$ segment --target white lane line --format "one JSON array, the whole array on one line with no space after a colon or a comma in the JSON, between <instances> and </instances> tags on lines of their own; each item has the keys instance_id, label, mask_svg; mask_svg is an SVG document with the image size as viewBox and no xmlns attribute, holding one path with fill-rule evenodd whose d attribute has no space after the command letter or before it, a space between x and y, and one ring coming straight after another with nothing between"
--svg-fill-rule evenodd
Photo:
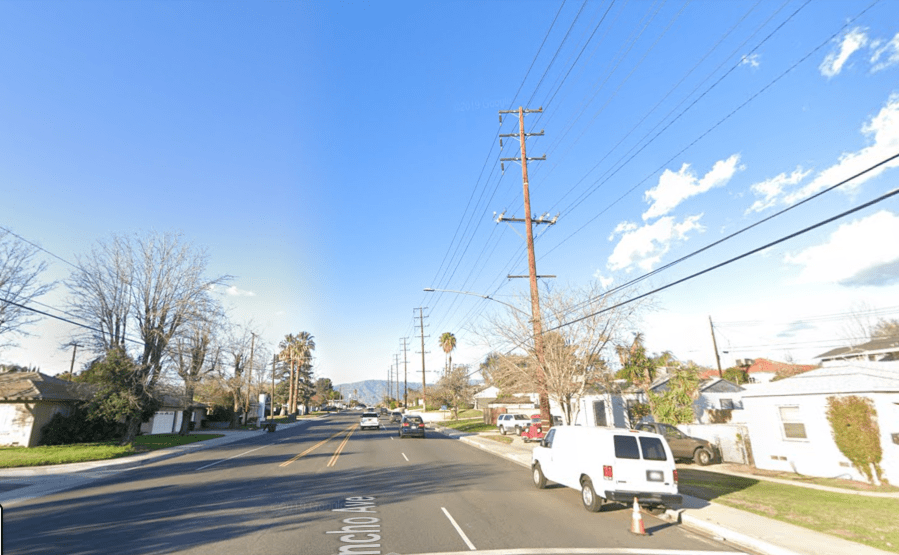
<instances>
[{"instance_id":1,"label":"white lane line","mask_svg":"<svg viewBox=\"0 0 899 555\"><path fill-rule=\"evenodd\" d=\"M461 528L450 514L444 507L440 507L444 513L456 530L471 551L475 551L477 549L461 529Z\"/></svg>"},{"instance_id":2,"label":"white lane line","mask_svg":"<svg viewBox=\"0 0 899 555\"><path fill-rule=\"evenodd\" d=\"M195 472L227 461L255 451L270 446L266 445L233 456L226 459L223 459L196 469Z\"/></svg>"},{"instance_id":3,"label":"white lane line","mask_svg":"<svg viewBox=\"0 0 899 555\"><path fill-rule=\"evenodd\" d=\"M405 454L406 453L401 453L404 458L407 462L410 462L408 458Z\"/></svg>"},{"instance_id":4,"label":"white lane line","mask_svg":"<svg viewBox=\"0 0 899 555\"><path fill-rule=\"evenodd\" d=\"M729 555L748 555L743 551L715 551L693 550L663 549L630 548L517 548L515 549L492 549L476 551L476 555ZM406 555L471 555L472 551L454 551L452 552L434 552Z\"/></svg>"}]
</instances>

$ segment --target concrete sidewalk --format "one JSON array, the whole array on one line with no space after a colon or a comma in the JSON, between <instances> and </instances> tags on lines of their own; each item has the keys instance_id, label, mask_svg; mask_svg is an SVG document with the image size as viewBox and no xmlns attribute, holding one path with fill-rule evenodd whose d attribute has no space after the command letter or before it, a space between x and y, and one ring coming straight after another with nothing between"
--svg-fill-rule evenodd
<instances>
[{"instance_id":1,"label":"concrete sidewalk","mask_svg":"<svg viewBox=\"0 0 899 555\"><path fill-rule=\"evenodd\" d=\"M703 532L719 540L766 555L887 555L888 552L776 520L693 497L685 495L682 509L668 511L662 518L677 521L686 526ZM483 450L510 460L526 468L530 469L531 455L535 443L526 444L517 437L510 445L490 438L491 434L476 434L464 433L451 429L436 427L437 431ZM783 481L790 485L801 487L806 485ZM764 479L752 474L753 479Z\"/></svg>"}]
</instances>

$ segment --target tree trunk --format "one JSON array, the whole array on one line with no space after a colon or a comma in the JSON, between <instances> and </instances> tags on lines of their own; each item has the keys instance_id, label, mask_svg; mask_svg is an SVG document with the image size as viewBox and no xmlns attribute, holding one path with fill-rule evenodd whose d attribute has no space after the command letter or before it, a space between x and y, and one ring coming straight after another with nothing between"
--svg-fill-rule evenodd
<instances>
[{"instance_id":1,"label":"tree trunk","mask_svg":"<svg viewBox=\"0 0 899 555\"><path fill-rule=\"evenodd\" d=\"M120 446L132 444L140 429L141 421L140 416L132 416L127 419L126 424L126 429L125 434L120 442Z\"/></svg>"},{"instance_id":2,"label":"tree trunk","mask_svg":"<svg viewBox=\"0 0 899 555\"><path fill-rule=\"evenodd\" d=\"M182 420L180 428L178 435L183 436L189 435L190 429L190 421L192 417L193 411L193 406L189 406L184 410L182 412Z\"/></svg>"}]
</instances>

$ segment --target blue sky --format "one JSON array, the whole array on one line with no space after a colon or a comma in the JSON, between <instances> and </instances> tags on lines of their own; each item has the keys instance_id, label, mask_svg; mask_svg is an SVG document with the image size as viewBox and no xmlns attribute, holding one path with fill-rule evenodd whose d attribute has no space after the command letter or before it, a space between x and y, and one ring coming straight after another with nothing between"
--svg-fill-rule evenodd
<instances>
[{"instance_id":1,"label":"blue sky","mask_svg":"<svg viewBox=\"0 0 899 555\"><path fill-rule=\"evenodd\" d=\"M529 155L548 157L529 166L533 212L562 215L537 241L538 273L557 275L553 287L582 286L593 280L619 285L745 227L899 151L899 5L894 2L428 2L35 2L0 2L0 146L0 224L69 262L111 233L177 230L210 255L210 273L236 276L223 298L236 322L254 321L269 344L304 329L317 338L317 372L339 383L385 377L404 336L419 349L412 308L427 305L429 369L443 365L436 337L449 330L459 339L455 362L476 364L488 350L471 330L485 314L502 306L472 297L421 291L426 287L489 294L508 302L528 286L505 275L527 273L522 241L508 226L493 223L493 212L522 216L521 169L511 164L501 174L498 158L515 156L513 140L500 152L496 134L513 132L513 118L498 126L497 110L521 106L545 110L526 119L528 129L546 134L528 141ZM714 364L707 318L715 319L723 362L763 356L804 361L846 341L849 314L867 311L866 318L899 316L899 202L893 198L654 296L654 310L632 326L644 332L650 351L672 350L679 358ZM895 162L644 281L640 292L667 284L884 194L897 186ZM52 374L68 369L70 326L45 319L0 360L35 365ZM66 278L69 266L47 254L47 280ZM66 292L60 286L40 302L64 309ZM410 351L410 369L420 373L420 355Z\"/></svg>"}]
</instances>

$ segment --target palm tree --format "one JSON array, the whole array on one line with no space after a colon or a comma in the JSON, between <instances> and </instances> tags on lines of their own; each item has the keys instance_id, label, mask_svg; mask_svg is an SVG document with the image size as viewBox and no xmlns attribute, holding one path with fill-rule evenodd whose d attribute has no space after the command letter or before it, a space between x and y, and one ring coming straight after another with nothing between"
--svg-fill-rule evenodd
<instances>
[{"instance_id":1,"label":"palm tree","mask_svg":"<svg viewBox=\"0 0 899 555\"><path fill-rule=\"evenodd\" d=\"M290 374L288 388L287 409L290 413L293 406L295 390L294 388L295 376L295 353L296 337L289 333L279 344L279 359L285 362L289 362Z\"/></svg>"},{"instance_id":2,"label":"palm tree","mask_svg":"<svg viewBox=\"0 0 899 555\"><path fill-rule=\"evenodd\" d=\"M456 345L456 339L454 335L449 332L445 332L440 336L439 343L441 347L444 351L448 357L447 368L447 373L451 368L451 352L455 349Z\"/></svg>"},{"instance_id":3,"label":"palm tree","mask_svg":"<svg viewBox=\"0 0 899 555\"><path fill-rule=\"evenodd\" d=\"M295 404L299 401L300 383L302 377L303 382L302 397L304 402L304 406L308 404L308 399L310 395L312 378L312 366L311 362L312 354L316 346L314 338L309 332L304 331L297 334L295 344L296 353L298 364L297 379L295 399ZM293 411L296 412L295 406Z\"/></svg>"}]
</instances>

